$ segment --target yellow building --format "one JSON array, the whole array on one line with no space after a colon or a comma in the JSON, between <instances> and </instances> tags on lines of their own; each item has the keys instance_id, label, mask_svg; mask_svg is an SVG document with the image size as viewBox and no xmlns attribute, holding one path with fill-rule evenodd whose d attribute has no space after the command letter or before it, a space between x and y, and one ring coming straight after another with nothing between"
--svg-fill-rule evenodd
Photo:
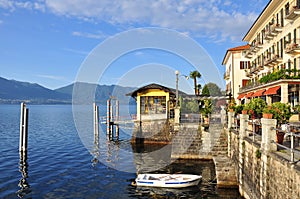
<instances>
[{"instance_id":1,"label":"yellow building","mask_svg":"<svg viewBox=\"0 0 300 199\"><path fill-rule=\"evenodd\" d=\"M150 84L148 85L140 88L131 93L127 94L136 99L137 105L137 120L150 120L167 119L173 116L174 114L174 108L176 100L176 93L175 89L168 88L157 84Z\"/></svg>"},{"instance_id":2,"label":"yellow building","mask_svg":"<svg viewBox=\"0 0 300 199\"><path fill-rule=\"evenodd\" d=\"M246 34L242 41L247 41L250 46L249 51L248 49L244 56L250 59L250 64L249 68L245 69L246 75L249 79L249 80L244 86L240 87L237 99L248 101L252 98L260 97L266 100L268 104L279 101L285 103L289 103L294 106L299 104L300 66L300 0L271 0L267 5Z\"/></svg>"}]
</instances>

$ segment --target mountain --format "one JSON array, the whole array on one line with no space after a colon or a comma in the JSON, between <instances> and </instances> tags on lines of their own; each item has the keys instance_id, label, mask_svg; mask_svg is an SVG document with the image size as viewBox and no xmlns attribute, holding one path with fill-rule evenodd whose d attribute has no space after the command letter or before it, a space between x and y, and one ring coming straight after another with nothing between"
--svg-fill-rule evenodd
<instances>
[{"instance_id":1,"label":"mountain","mask_svg":"<svg viewBox=\"0 0 300 199\"><path fill-rule=\"evenodd\" d=\"M0 77L0 103L18 103L22 101L25 101L31 103L38 103L36 104L45 103L49 104L56 103L70 103L70 96L66 94L61 93L44 87L38 84L35 84L26 82L22 82L14 80L8 80L4 78Z\"/></svg>"},{"instance_id":2,"label":"mountain","mask_svg":"<svg viewBox=\"0 0 300 199\"><path fill-rule=\"evenodd\" d=\"M132 103L132 99L125 95L136 89L132 87L124 87L116 85L106 86L108 85L99 85L79 82L71 84L67 86L52 90L35 83L22 82L14 80L10 80L0 77L0 104L5 103L7 104L25 102L33 104L68 104L72 103L72 97L74 85L78 92L76 96L80 96L83 101L80 103L89 102L92 100L102 104L106 104L107 99L113 96L121 102L119 103ZM87 96L93 96L91 100L84 98ZM95 98L92 94L95 93Z\"/></svg>"},{"instance_id":3,"label":"mountain","mask_svg":"<svg viewBox=\"0 0 300 199\"><path fill-rule=\"evenodd\" d=\"M87 96L93 96L91 97L93 98L89 100L95 101L101 104L106 104L107 99L113 97L119 100L120 103L127 104L128 102L132 103L131 98L125 95L137 89L134 87L124 87L117 85L99 85L87 83L79 82L72 84L55 90L55 91L72 96L74 87L75 87L78 92L77 95L80 95L81 100L90 101L84 97ZM96 93L94 95L90 95L94 93ZM85 102L80 102L83 103Z\"/></svg>"}]
</instances>

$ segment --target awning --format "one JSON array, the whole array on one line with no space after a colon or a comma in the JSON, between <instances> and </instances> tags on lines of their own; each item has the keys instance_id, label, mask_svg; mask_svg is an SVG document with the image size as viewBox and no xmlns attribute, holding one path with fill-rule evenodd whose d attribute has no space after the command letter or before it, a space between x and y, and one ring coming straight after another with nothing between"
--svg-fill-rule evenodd
<instances>
[{"instance_id":1,"label":"awning","mask_svg":"<svg viewBox=\"0 0 300 199\"><path fill-rule=\"evenodd\" d=\"M265 91L265 89L261 90L259 90L255 92L252 96L253 97L258 97L262 96Z\"/></svg>"},{"instance_id":2,"label":"awning","mask_svg":"<svg viewBox=\"0 0 300 199\"><path fill-rule=\"evenodd\" d=\"M246 93L242 94L241 94L236 98L240 100L241 99L244 97L245 97Z\"/></svg>"},{"instance_id":3,"label":"awning","mask_svg":"<svg viewBox=\"0 0 300 199\"><path fill-rule=\"evenodd\" d=\"M277 86L267 89L265 93L263 94L268 95L272 95L277 94L277 91L282 87L280 86Z\"/></svg>"},{"instance_id":4,"label":"awning","mask_svg":"<svg viewBox=\"0 0 300 199\"><path fill-rule=\"evenodd\" d=\"M245 98L250 98L253 94L255 92L251 92L246 95L245 94Z\"/></svg>"}]
</instances>

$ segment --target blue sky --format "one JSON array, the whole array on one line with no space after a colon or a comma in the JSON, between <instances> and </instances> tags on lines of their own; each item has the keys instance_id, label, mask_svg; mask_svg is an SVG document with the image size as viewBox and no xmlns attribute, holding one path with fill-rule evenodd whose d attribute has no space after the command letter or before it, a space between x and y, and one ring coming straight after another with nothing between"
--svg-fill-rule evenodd
<instances>
[{"instance_id":1,"label":"blue sky","mask_svg":"<svg viewBox=\"0 0 300 199\"><path fill-rule=\"evenodd\" d=\"M103 42L116 35L136 28L151 27L163 28L177 31L197 42L214 62L221 76L224 72L224 68L221 63L227 49L233 47L245 44L241 40L269 0L209 0L184 0L180 1L170 0L141 0L137 1L131 0L104 0L100 1L92 0L46 0L18 1L0 0L0 76L5 78L36 83L52 89L67 85L75 81L77 75L84 61L88 59L88 55ZM174 79L174 70L179 70L181 74L186 75L194 69L186 60L171 53L153 49L141 49L133 51L121 56L112 62L99 79L99 84L123 84L127 86L137 86L148 83L151 78L161 80L169 81L170 87ZM181 85L194 83L192 81L183 79ZM200 83L205 84L204 78ZM125 76L128 81L124 81Z\"/></svg>"}]
</instances>

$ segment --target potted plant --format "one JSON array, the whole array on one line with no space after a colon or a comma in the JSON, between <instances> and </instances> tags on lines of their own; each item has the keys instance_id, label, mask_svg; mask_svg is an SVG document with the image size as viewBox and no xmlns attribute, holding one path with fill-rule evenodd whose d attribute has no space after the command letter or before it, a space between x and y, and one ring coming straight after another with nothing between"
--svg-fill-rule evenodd
<instances>
[{"instance_id":1,"label":"potted plant","mask_svg":"<svg viewBox=\"0 0 300 199\"><path fill-rule=\"evenodd\" d=\"M253 99L247 104L246 104L244 109L248 111L248 113L252 119L256 118L260 118L262 115L263 110L267 105L267 104L263 99L259 98L255 98Z\"/></svg>"},{"instance_id":2,"label":"potted plant","mask_svg":"<svg viewBox=\"0 0 300 199\"><path fill-rule=\"evenodd\" d=\"M232 98L228 105L227 110L230 112L234 112L236 104L235 100L233 99Z\"/></svg>"},{"instance_id":3,"label":"potted plant","mask_svg":"<svg viewBox=\"0 0 300 199\"><path fill-rule=\"evenodd\" d=\"M267 105L265 101L260 98L255 98L251 100L250 101L250 102L244 106L244 110L247 110L248 115L249 115L252 120L252 122L249 121L248 124L248 129L253 130L253 126L254 128L255 133L258 133L259 129L259 127L258 125L254 125L253 123L256 118L261 118L263 110Z\"/></svg>"},{"instance_id":4,"label":"potted plant","mask_svg":"<svg viewBox=\"0 0 300 199\"><path fill-rule=\"evenodd\" d=\"M239 104L241 105L236 105L234 109L236 114L242 114L242 112L244 109L244 104Z\"/></svg>"},{"instance_id":5,"label":"potted plant","mask_svg":"<svg viewBox=\"0 0 300 199\"><path fill-rule=\"evenodd\" d=\"M278 102L276 102L271 105L273 117L273 119L276 119L277 121L277 127L280 128L281 128L283 124L287 123L292 114L290 109L290 105L284 103ZM283 142L284 136L284 132L282 131L276 131L277 141L277 143L282 144Z\"/></svg>"},{"instance_id":6,"label":"potted plant","mask_svg":"<svg viewBox=\"0 0 300 199\"><path fill-rule=\"evenodd\" d=\"M272 106L268 106L264 108L263 111L263 118L270 119L272 119L273 115L273 111Z\"/></svg>"},{"instance_id":7,"label":"potted plant","mask_svg":"<svg viewBox=\"0 0 300 199\"><path fill-rule=\"evenodd\" d=\"M213 113L212 112L212 101L208 99L207 100L203 100L203 106L200 110L201 113L204 117L204 126L207 126L208 128L209 124L209 114Z\"/></svg>"}]
</instances>

